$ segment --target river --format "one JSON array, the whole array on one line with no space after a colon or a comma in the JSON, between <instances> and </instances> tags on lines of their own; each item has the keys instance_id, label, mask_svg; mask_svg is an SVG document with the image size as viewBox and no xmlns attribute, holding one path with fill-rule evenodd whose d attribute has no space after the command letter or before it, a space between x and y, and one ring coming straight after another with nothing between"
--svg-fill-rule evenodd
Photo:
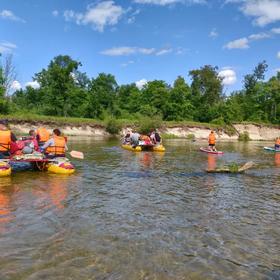
<instances>
[{"instance_id":1,"label":"river","mask_svg":"<svg viewBox=\"0 0 280 280\"><path fill-rule=\"evenodd\" d=\"M164 154L148 152L135 153L121 149L117 140L101 140L89 138L70 139L70 148L85 152L85 161L73 160L78 172L69 177L29 171L14 172L12 178L0 178L0 279L127 279L131 280L204 279L280 279L280 153L276 155L263 151L261 142L239 143L221 143L218 147L226 152L224 156L209 156L197 150L203 143L178 140L165 140L166 151ZM242 175L207 174L204 169L231 162L244 163L252 159L257 166Z\"/></svg>"}]
</instances>

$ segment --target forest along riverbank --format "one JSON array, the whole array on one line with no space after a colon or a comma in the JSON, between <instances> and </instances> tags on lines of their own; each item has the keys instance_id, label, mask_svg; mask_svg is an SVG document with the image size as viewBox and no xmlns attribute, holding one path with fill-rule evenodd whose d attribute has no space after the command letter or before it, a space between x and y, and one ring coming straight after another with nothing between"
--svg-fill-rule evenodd
<instances>
[{"instance_id":1,"label":"forest along riverbank","mask_svg":"<svg viewBox=\"0 0 280 280\"><path fill-rule=\"evenodd\" d=\"M86 136L109 137L110 135L106 130L105 126L101 124L68 124L40 122L20 122L15 120L10 122L10 126L12 130L20 134L26 134L31 129L35 129L38 127L43 126L51 130L56 126L60 127L64 134L71 136ZM261 141L268 141L273 140L280 135L280 127L257 124L245 124L241 123L239 124L233 124L230 131L226 128L216 128L215 130L218 136L218 140L237 140L241 134L248 134L250 140ZM164 124L159 130L161 134L167 135L171 138L184 138L207 139L212 125L201 124L203 125L183 124L173 125ZM130 126L123 126L120 132L121 136L125 133L126 129L131 128Z\"/></svg>"}]
</instances>

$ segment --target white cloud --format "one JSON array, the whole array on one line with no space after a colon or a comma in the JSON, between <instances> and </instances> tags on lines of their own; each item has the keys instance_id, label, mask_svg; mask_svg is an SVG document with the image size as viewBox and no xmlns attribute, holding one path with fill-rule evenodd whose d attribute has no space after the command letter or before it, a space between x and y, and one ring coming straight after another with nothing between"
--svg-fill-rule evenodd
<instances>
[{"instance_id":1,"label":"white cloud","mask_svg":"<svg viewBox=\"0 0 280 280\"><path fill-rule=\"evenodd\" d=\"M262 32L263 33L253 34L248 37L248 39L253 40L259 40L269 38L272 36L268 33Z\"/></svg>"},{"instance_id":2,"label":"white cloud","mask_svg":"<svg viewBox=\"0 0 280 280\"><path fill-rule=\"evenodd\" d=\"M271 32L275 34L280 34L280 28L275 28L271 29Z\"/></svg>"},{"instance_id":3,"label":"white cloud","mask_svg":"<svg viewBox=\"0 0 280 280\"><path fill-rule=\"evenodd\" d=\"M22 87L20 83L21 82L19 82L15 80L14 80L11 85L11 90L14 91L20 90Z\"/></svg>"},{"instance_id":4,"label":"white cloud","mask_svg":"<svg viewBox=\"0 0 280 280\"><path fill-rule=\"evenodd\" d=\"M9 42L0 42L0 53L10 53L15 49L18 47L14 44Z\"/></svg>"},{"instance_id":5,"label":"white cloud","mask_svg":"<svg viewBox=\"0 0 280 280\"><path fill-rule=\"evenodd\" d=\"M278 51L277 56L278 59L280 59L280 51Z\"/></svg>"},{"instance_id":6,"label":"white cloud","mask_svg":"<svg viewBox=\"0 0 280 280\"><path fill-rule=\"evenodd\" d=\"M142 88L143 90L143 87L149 82L145 79L141 79L141 80L135 82L137 88L141 90Z\"/></svg>"},{"instance_id":7,"label":"white cloud","mask_svg":"<svg viewBox=\"0 0 280 280\"><path fill-rule=\"evenodd\" d=\"M231 49L248 49L249 47L249 41L248 39L244 37L245 38L238 39L230 42L225 45L224 48Z\"/></svg>"},{"instance_id":8,"label":"white cloud","mask_svg":"<svg viewBox=\"0 0 280 280\"><path fill-rule=\"evenodd\" d=\"M274 70L276 71L274 72L278 73L279 72L280 74L280 68L278 68Z\"/></svg>"},{"instance_id":9,"label":"white cloud","mask_svg":"<svg viewBox=\"0 0 280 280\"><path fill-rule=\"evenodd\" d=\"M218 37L219 34L218 33L216 30L216 28L213 28L209 34L209 37L214 38Z\"/></svg>"},{"instance_id":10,"label":"white cloud","mask_svg":"<svg viewBox=\"0 0 280 280\"><path fill-rule=\"evenodd\" d=\"M138 54L142 54L149 55L155 52L155 49L153 48L145 48L131 47L126 46L122 47L116 47L102 51L101 54L111 56L125 56Z\"/></svg>"},{"instance_id":11,"label":"white cloud","mask_svg":"<svg viewBox=\"0 0 280 280\"><path fill-rule=\"evenodd\" d=\"M134 64L136 62L132 60L129 61L125 63L122 63L121 65L122 67L126 67L130 65L130 64Z\"/></svg>"},{"instance_id":12,"label":"white cloud","mask_svg":"<svg viewBox=\"0 0 280 280\"><path fill-rule=\"evenodd\" d=\"M278 0L226 0L225 3L241 3L240 9L244 15L246 15L254 18L254 19L253 23L259 26L264 26L271 23L275 22L280 21L280 1Z\"/></svg>"},{"instance_id":13,"label":"white cloud","mask_svg":"<svg viewBox=\"0 0 280 280\"><path fill-rule=\"evenodd\" d=\"M163 49L162 49L156 52L156 55L159 56L167 54L172 52L173 50L170 48L165 48Z\"/></svg>"},{"instance_id":14,"label":"white cloud","mask_svg":"<svg viewBox=\"0 0 280 280\"><path fill-rule=\"evenodd\" d=\"M52 13L53 16L56 17L60 14L59 13L58 10L53 10Z\"/></svg>"},{"instance_id":15,"label":"white cloud","mask_svg":"<svg viewBox=\"0 0 280 280\"><path fill-rule=\"evenodd\" d=\"M136 19L136 16L140 13L140 9L138 9L136 10L130 14L128 18L127 23L130 24L134 23ZM129 10L131 10L130 8Z\"/></svg>"},{"instance_id":16,"label":"white cloud","mask_svg":"<svg viewBox=\"0 0 280 280\"><path fill-rule=\"evenodd\" d=\"M220 77L224 80L222 80L223 85L227 85L226 86L235 84L237 80L236 73L233 69L229 68L225 68L219 72L218 75Z\"/></svg>"},{"instance_id":17,"label":"white cloud","mask_svg":"<svg viewBox=\"0 0 280 280\"><path fill-rule=\"evenodd\" d=\"M34 89L36 89L40 88L40 84L36 81L29 81L31 82L27 82L25 85L25 87L30 87Z\"/></svg>"},{"instance_id":18,"label":"white cloud","mask_svg":"<svg viewBox=\"0 0 280 280\"><path fill-rule=\"evenodd\" d=\"M8 10L2 10L0 13L0 18L1 18L14 21L24 22L26 21L22 19L14 14L12 11Z\"/></svg>"},{"instance_id":19,"label":"white cloud","mask_svg":"<svg viewBox=\"0 0 280 280\"><path fill-rule=\"evenodd\" d=\"M114 1L104 1L98 3L95 5L89 5L84 13L78 13L71 10L66 10L64 13L64 17L66 21L72 21L76 22L79 26L80 24L85 25L90 25L96 30L103 33L105 26L112 26L117 24L121 17L125 12L121 6L115 5Z\"/></svg>"},{"instance_id":20,"label":"white cloud","mask_svg":"<svg viewBox=\"0 0 280 280\"><path fill-rule=\"evenodd\" d=\"M158 5L163 6L170 5L178 3L189 4L205 4L208 2L205 0L134 0L135 3L144 4Z\"/></svg>"}]
</instances>

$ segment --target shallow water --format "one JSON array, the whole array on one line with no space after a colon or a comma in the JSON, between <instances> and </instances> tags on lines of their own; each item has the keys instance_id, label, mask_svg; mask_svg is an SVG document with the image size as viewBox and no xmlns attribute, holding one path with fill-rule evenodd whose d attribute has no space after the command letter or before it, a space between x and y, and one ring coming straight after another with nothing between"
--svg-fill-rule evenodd
<instances>
[{"instance_id":1,"label":"shallow water","mask_svg":"<svg viewBox=\"0 0 280 280\"><path fill-rule=\"evenodd\" d=\"M72 160L78 170L73 176L62 176L29 171L25 172L14 172L12 178L0 178L0 279L161 279L280 279L280 154L275 155L262 150L263 143L222 143L218 147L226 152L224 156L214 156L199 152L198 148L204 143L194 143L178 140L164 141L167 150L164 154L147 152L135 153L121 149L115 140L107 141L86 138L72 140L70 146L85 153L86 157L84 161ZM232 162L243 163L252 159L258 166L242 175L206 174L203 169Z\"/></svg>"}]
</instances>

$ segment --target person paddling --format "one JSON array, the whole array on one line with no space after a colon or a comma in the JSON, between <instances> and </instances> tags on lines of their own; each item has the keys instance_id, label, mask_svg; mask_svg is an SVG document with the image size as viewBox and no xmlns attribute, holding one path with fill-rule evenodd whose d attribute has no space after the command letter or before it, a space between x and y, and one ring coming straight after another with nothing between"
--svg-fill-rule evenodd
<instances>
[{"instance_id":1,"label":"person paddling","mask_svg":"<svg viewBox=\"0 0 280 280\"><path fill-rule=\"evenodd\" d=\"M216 139L214 131L212 130L209 135L208 140L209 146L209 150L216 152L217 151L215 146L216 142Z\"/></svg>"},{"instance_id":2,"label":"person paddling","mask_svg":"<svg viewBox=\"0 0 280 280\"><path fill-rule=\"evenodd\" d=\"M15 135L9 130L7 121L3 120L1 120L0 123L0 159L9 158L10 154L11 146L12 143L17 141L17 139Z\"/></svg>"},{"instance_id":3,"label":"person paddling","mask_svg":"<svg viewBox=\"0 0 280 280\"><path fill-rule=\"evenodd\" d=\"M68 149L66 143L66 138L61 135L61 131L58 129L54 129L53 131L53 135L41 148L45 153L48 158L61 157L65 157L65 153Z\"/></svg>"}]
</instances>

